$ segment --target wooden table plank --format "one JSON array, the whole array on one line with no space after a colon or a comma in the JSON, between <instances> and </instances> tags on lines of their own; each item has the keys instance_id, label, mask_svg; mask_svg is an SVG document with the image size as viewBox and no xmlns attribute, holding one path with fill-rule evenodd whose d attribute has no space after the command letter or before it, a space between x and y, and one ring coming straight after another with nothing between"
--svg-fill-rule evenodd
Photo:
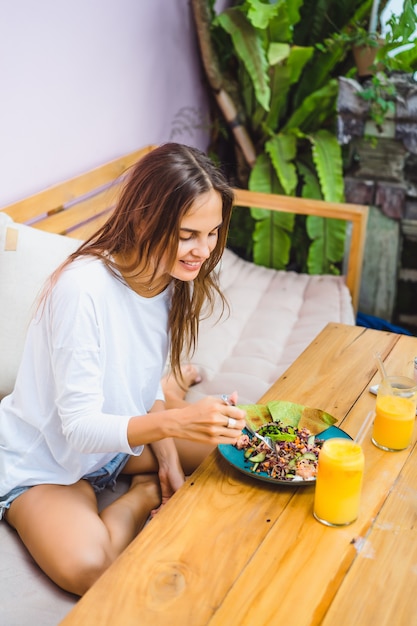
<instances>
[{"instance_id":1,"label":"wooden table plank","mask_svg":"<svg viewBox=\"0 0 417 626\"><path fill-rule=\"evenodd\" d=\"M343 528L329 528L318 523L312 516L314 489L300 489L296 497L288 505L277 523L271 530L209 623L212 626L234 623L244 626L249 626L255 623L273 624L278 614L280 623L292 623L298 626L320 624L340 585L356 556L357 547L364 541L373 518L380 509L395 481L396 472L400 471L408 457L407 452L391 456L388 464L382 453L370 443L365 447L366 467L359 519L353 524ZM336 620L329 620L328 626L357 624L348 612L344 622L338 613ZM362 579L362 585L369 585L369 580ZM370 457L375 450L374 457L370 462ZM378 478L378 487L373 486Z\"/></svg>"},{"instance_id":2,"label":"wooden table plank","mask_svg":"<svg viewBox=\"0 0 417 626\"><path fill-rule=\"evenodd\" d=\"M253 624L256 619L262 623L273 623L278 613L280 621L291 621L299 626L320 623L344 575L355 558L357 546L362 543L370 525L386 498L398 474L409 456L409 451L389 455L371 444L369 431L363 444L366 460L365 475L360 516L356 523L344 529L322 528L312 517L312 507L313 499L302 507L302 498L297 495L296 511L292 510L290 503L280 520L279 529L273 528L240 578L210 622L210 626L218 626L229 622L233 617L241 626ZM363 351L363 359L368 360L372 369L374 365L375 338L379 339L379 350L385 354L401 341L402 350L388 360L388 371L410 373L414 356L417 352L417 339L394 336L389 332L388 337L366 331L367 349ZM341 344L340 354L332 355L328 361L332 367L339 367L339 357L344 357L347 362L345 368L347 385L343 389L343 399L339 390L332 414L345 407L345 390L350 402L349 385L355 389L364 372L357 359L351 359L349 353L354 344L349 345ZM343 427L353 435L358 431L362 421L375 404L375 397L365 392L343 421ZM299 401L307 403L307 397L315 398L316 388L323 399L327 396L322 387L322 373L319 367L313 377L309 375L308 384L304 384ZM341 621L341 610L336 619L327 621L327 625L356 623L348 612L349 602L348 598L344 605L345 621ZM314 350L317 360L323 362L326 350L331 350L330 332L324 345L318 339L319 349ZM290 397L294 386L294 370L290 368L288 375L284 375L290 388L284 397ZM282 387L279 381L266 395L275 397ZM323 400L322 408L332 412L332 400L329 396L328 402ZM266 574L264 584L260 584L257 575L258 570ZM313 350L313 344L304 352L303 359ZM318 401L313 400L309 405L317 407ZM302 589L302 597L297 603L297 596ZM379 374L371 381L378 382ZM241 588L246 590L245 595L240 592ZM366 581L362 579L362 589Z\"/></svg>"},{"instance_id":3,"label":"wooden table plank","mask_svg":"<svg viewBox=\"0 0 417 626\"><path fill-rule=\"evenodd\" d=\"M359 396L366 391L370 381L378 382L377 365L373 356L376 344L384 358L392 352L400 337L392 333L338 324L329 324L306 349L296 361L264 395L261 401L268 401L276 399L283 399L307 405L327 411L339 420L343 420ZM360 351L356 348L360 344Z\"/></svg>"},{"instance_id":4,"label":"wooden table plank","mask_svg":"<svg viewBox=\"0 0 417 626\"><path fill-rule=\"evenodd\" d=\"M226 624L280 623L284 621L302 626L320 623L357 555L359 549L411 452L386 453L373 446L368 433L364 442L365 462L365 478L359 518L354 524L342 529L328 528L317 522L312 515L314 486L281 488L248 478L226 463L217 452L213 453L76 606L62 622L64 626L87 623L92 626L116 623L150 625L180 624L184 626L222 626ZM354 436L367 414L375 405L375 398L368 390L369 382L378 382L374 353L377 348L381 352L389 370L403 373L417 353L417 339L356 327L330 324L261 400L284 399L323 409L335 415L347 432Z\"/></svg>"},{"instance_id":5,"label":"wooden table plank","mask_svg":"<svg viewBox=\"0 0 417 626\"><path fill-rule=\"evenodd\" d=\"M416 445L414 445L413 456L409 458L400 477L396 483L372 529L357 545L357 555L353 565L338 591L336 597L323 622L323 626L349 626L353 623L357 626L367 626L372 623L381 626L411 626L417 624L417 553L416 530L417 508L417 478ZM364 589L369 589L369 593L364 593Z\"/></svg>"},{"instance_id":6,"label":"wooden table plank","mask_svg":"<svg viewBox=\"0 0 417 626\"><path fill-rule=\"evenodd\" d=\"M210 457L127 549L119 559L76 606L61 624L69 623L108 624L121 623L125 626L136 625L139 615L141 624L172 624L171 611L175 610L176 624L205 624L258 546L293 495L292 491L279 491L266 484L260 484L235 473L217 454ZM117 569L117 593L114 593L113 567ZM126 604L134 608L129 617L124 611ZM230 553L230 544L236 545L236 550ZM111 605L105 600L112 595ZM256 528L255 534L249 531Z\"/></svg>"}]
</instances>

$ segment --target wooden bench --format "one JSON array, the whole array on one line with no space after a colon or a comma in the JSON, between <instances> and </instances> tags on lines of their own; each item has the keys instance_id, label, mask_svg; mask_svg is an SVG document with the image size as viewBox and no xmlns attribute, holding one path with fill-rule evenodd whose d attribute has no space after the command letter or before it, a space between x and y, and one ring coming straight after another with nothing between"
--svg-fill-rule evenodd
<instances>
[{"instance_id":1,"label":"wooden bench","mask_svg":"<svg viewBox=\"0 0 417 626\"><path fill-rule=\"evenodd\" d=\"M229 392L237 388L247 401L256 401L329 321L355 324L355 313L358 303L368 207L256 193L245 190L235 190L236 207L252 207L340 219L352 222L346 277L312 277L262 268L238 258L227 250L220 271L221 283L231 306L230 318L218 323L206 319L202 324L198 346L194 361L202 368L203 382L190 390L190 400L207 393ZM83 240L105 221L113 207L126 169L153 148L148 146L6 207L0 210L0 299L0 397L11 390L24 339L25 329L30 317L31 303L48 274ZM4 523L0 523L0 558L2 565L0 600L2 619L7 625L38 623L55 625L70 609L77 599L60 590L42 574L10 528Z\"/></svg>"},{"instance_id":2,"label":"wooden bench","mask_svg":"<svg viewBox=\"0 0 417 626\"><path fill-rule=\"evenodd\" d=\"M147 146L94 169L1 209L17 222L29 224L38 229L79 239L86 239L107 219L123 180L123 172L153 148L153 146ZM368 212L368 208L361 205L327 202L323 201L260 193L235 188L235 206L240 207L256 207L268 210L338 219L351 222L352 228L349 246L346 284L351 294L353 306L357 312Z\"/></svg>"}]
</instances>

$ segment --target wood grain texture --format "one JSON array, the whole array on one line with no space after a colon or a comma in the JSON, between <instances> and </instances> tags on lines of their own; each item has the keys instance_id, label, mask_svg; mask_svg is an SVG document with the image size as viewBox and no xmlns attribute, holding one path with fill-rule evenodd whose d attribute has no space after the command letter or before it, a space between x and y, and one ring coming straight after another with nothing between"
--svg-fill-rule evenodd
<instances>
[{"instance_id":1,"label":"wood grain texture","mask_svg":"<svg viewBox=\"0 0 417 626\"><path fill-rule=\"evenodd\" d=\"M350 236L346 282L352 296L353 305L356 311L358 307L362 268L366 235L366 228L368 217L368 207L362 205L343 203L334 203L326 201L255 192L247 190L235 189L235 205L244 206L305 215L313 215L328 218L344 220L350 222L352 226L352 231Z\"/></svg>"},{"instance_id":2,"label":"wood grain texture","mask_svg":"<svg viewBox=\"0 0 417 626\"><path fill-rule=\"evenodd\" d=\"M36 217L53 211L105 185L109 184L125 172L127 168L153 149L153 146L147 146L99 166L87 172L61 182L20 201L1 208L17 222L26 222Z\"/></svg>"},{"instance_id":3,"label":"wood grain texture","mask_svg":"<svg viewBox=\"0 0 417 626\"><path fill-rule=\"evenodd\" d=\"M417 550L416 533L417 511L417 466L414 449L413 456L409 457L398 480L377 517L370 533L363 537L356 544L357 555L354 563L344 580L323 622L323 626L346 625L368 626L370 624L377 624L381 626L411 626L417 624Z\"/></svg>"},{"instance_id":4,"label":"wood grain texture","mask_svg":"<svg viewBox=\"0 0 417 626\"><path fill-rule=\"evenodd\" d=\"M246 477L225 462L216 451L206 460L168 504L109 569L61 623L65 626L87 623L92 626L118 623L157 626L177 624L188 626L211 626L292 623L298 626L319 624L345 626L374 623L374 619L359 621L363 606L383 601L384 589L392 589L392 582L402 586L387 601L391 622L375 619L375 623L408 623L395 621L395 616L415 609L413 585L409 583L403 609L404 585L416 576L416 549L409 547L416 511L416 446L398 453L386 453L372 445L369 431L363 443L365 458L365 475L359 518L353 525L338 529L325 527L312 517L314 487L276 487ZM380 350L388 371L405 372L417 351L417 338L330 323L289 369L260 400L285 399L322 408L334 414L347 432L354 436L368 412L374 408L375 398L368 390L369 384L379 381L373 352ZM367 552L361 548L370 542L380 561L368 559L365 564L372 574L362 573ZM354 620L349 610L352 604L355 608ZM397 550L402 558L394 558Z\"/></svg>"},{"instance_id":5,"label":"wood grain texture","mask_svg":"<svg viewBox=\"0 0 417 626\"><path fill-rule=\"evenodd\" d=\"M246 565L272 525L278 518L293 495L293 491L279 491L268 485L261 485L234 473L216 454L211 456L132 544L112 567L85 596L62 623L108 624L112 623L137 624L140 616L140 624L205 624ZM117 593L114 594L115 575L117 579ZM105 600L112 596L111 604Z\"/></svg>"}]
</instances>

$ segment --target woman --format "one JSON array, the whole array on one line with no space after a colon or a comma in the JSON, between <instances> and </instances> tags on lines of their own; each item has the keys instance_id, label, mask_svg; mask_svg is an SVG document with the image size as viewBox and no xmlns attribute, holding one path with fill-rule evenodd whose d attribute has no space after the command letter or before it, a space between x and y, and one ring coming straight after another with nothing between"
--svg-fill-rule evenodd
<instances>
[{"instance_id":1,"label":"woman","mask_svg":"<svg viewBox=\"0 0 417 626\"><path fill-rule=\"evenodd\" d=\"M224 249L232 206L232 192L222 176L203 152L178 144L166 144L149 153L132 168L116 207L109 220L52 275L30 327L14 391L0 404L0 514L15 528L35 560L51 579L68 591L81 596L139 532L151 514L183 484L185 475L218 443L235 443L244 425L244 412L211 396L189 406L172 389L172 380L181 379L181 357L192 352L198 336L198 322L219 291L213 271ZM131 488L99 514L95 493L114 482L120 472L132 475ZM173 374L168 385L170 405L166 407L160 381L168 353ZM184 389L191 381L193 372L187 371L182 380Z\"/></svg>"}]
</instances>

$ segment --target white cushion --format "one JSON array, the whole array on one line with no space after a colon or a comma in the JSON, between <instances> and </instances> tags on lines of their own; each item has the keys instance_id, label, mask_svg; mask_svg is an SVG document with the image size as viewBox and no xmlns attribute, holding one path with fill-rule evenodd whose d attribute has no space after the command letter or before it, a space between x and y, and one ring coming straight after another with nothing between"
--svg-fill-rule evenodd
<instances>
[{"instance_id":1,"label":"white cushion","mask_svg":"<svg viewBox=\"0 0 417 626\"><path fill-rule=\"evenodd\" d=\"M230 315L218 321L219 309L212 318L202 321L197 351L192 360L199 368L204 380L190 390L187 399L193 401L207 394L229 393L237 389L241 403L255 402L300 354L329 321L354 324L355 320L349 292L342 277L330 276L313 276L269 269L245 261L226 249L220 267L220 283L230 305ZM34 309L34 303L46 279L57 266L81 243L77 240L52 234L13 222L10 217L0 212L0 398L12 390L23 347L27 326ZM7 232L10 228L16 239L16 249L7 249Z\"/></svg>"},{"instance_id":2,"label":"white cushion","mask_svg":"<svg viewBox=\"0 0 417 626\"><path fill-rule=\"evenodd\" d=\"M0 398L12 390L23 348L27 327L34 309L34 302L48 276L66 257L80 245L80 241L63 236L48 233L31 227L16 223L5 213L0 212Z\"/></svg>"},{"instance_id":3,"label":"white cushion","mask_svg":"<svg viewBox=\"0 0 417 626\"><path fill-rule=\"evenodd\" d=\"M342 276L314 276L264 268L245 261L226 249L220 268L220 284L230 306L230 316L217 323L218 314L202 322L197 350L192 360L198 367L203 378L202 382L190 389L186 400L194 401L206 394L216 395L238 391L240 403L255 403L329 322L356 324L349 291Z\"/></svg>"}]
</instances>

